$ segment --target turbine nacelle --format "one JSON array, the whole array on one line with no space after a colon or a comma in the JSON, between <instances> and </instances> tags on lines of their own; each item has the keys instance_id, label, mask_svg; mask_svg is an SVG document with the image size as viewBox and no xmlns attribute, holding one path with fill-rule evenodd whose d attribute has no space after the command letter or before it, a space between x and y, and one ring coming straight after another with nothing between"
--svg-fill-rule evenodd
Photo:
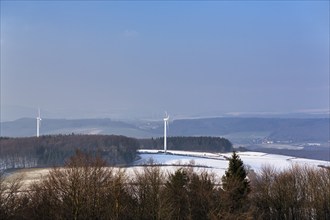
<instances>
[{"instance_id":1,"label":"turbine nacelle","mask_svg":"<svg viewBox=\"0 0 330 220\"><path fill-rule=\"evenodd\" d=\"M168 116L167 112L165 112L165 118L163 120L167 122L168 122L169 118L169 114Z\"/></svg>"}]
</instances>

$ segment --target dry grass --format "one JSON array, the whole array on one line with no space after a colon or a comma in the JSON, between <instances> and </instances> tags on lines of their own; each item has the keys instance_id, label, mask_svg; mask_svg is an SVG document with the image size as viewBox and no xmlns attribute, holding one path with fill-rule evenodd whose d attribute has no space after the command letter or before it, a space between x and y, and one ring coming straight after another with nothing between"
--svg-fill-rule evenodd
<instances>
[{"instance_id":1,"label":"dry grass","mask_svg":"<svg viewBox=\"0 0 330 220\"><path fill-rule=\"evenodd\" d=\"M8 176L6 177L5 181L7 181L9 182L13 180L18 178L18 177L22 178L22 184L23 182L22 188L23 190L27 188L31 183L40 181L43 177L47 176L51 168L27 168L25 169L21 169L17 171L12 173Z\"/></svg>"}]
</instances>

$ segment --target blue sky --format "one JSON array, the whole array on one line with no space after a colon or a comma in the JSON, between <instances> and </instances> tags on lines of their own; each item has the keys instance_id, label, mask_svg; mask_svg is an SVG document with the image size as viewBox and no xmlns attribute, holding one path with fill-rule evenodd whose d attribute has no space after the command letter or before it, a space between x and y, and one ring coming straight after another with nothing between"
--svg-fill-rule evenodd
<instances>
[{"instance_id":1,"label":"blue sky","mask_svg":"<svg viewBox=\"0 0 330 220\"><path fill-rule=\"evenodd\" d=\"M164 109L175 115L211 115L232 112L266 112L283 113L325 110L329 110L329 1L212 1L208 2L196 1L119 2L109 1L1 1L1 114L4 119L9 113L4 106L23 106L33 109L39 106L52 117L147 117L153 115L163 115Z\"/></svg>"}]
</instances>

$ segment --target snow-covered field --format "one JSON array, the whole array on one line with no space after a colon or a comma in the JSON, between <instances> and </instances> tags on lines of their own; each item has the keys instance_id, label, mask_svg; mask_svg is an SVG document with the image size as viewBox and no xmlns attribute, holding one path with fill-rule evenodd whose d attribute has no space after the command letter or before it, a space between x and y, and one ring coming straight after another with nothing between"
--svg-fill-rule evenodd
<instances>
[{"instance_id":1,"label":"snow-covered field","mask_svg":"<svg viewBox=\"0 0 330 220\"><path fill-rule=\"evenodd\" d=\"M139 150L139 159L135 161L134 166L124 168L128 177L130 178L134 178L134 173L142 171L145 164L150 164L151 160L155 164L160 165L162 170L167 173L172 173L177 169L184 166L191 165L195 166L195 171L206 171L214 173L219 178L223 175L228 167L228 158L230 158L233 153L216 153L200 152L178 151L169 151L165 154L156 150ZM297 158L286 156L256 152L252 152L239 152L237 153L243 161L243 162L249 169L253 169L255 172L259 172L263 166L269 165L279 170L288 168L293 164L307 165L316 167L320 165L326 166L330 166L330 162L326 161ZM50 169L44 168L40 169L21 169L8 177L13 178L18 175L23 174L25 183L29 184L29 183L40 180L43 177L48 174Z\"/></svg>"},{"instance_id":2,"label":"snow-covered field","mask_svg":"<svg viewBox=\"0 0 330 220\"><path fill-rule=\"evenodd\" d=\"M177 168L177 165L187 165L192 163L196 166L201 167L201 169L206 169L213 172L219 176L223 175L228 166L228 160L225 158L230 158L232 153L220 153L218 154L214 153L200 152L178 151L168 151L167 154L160 153L156 150L139 150L140 155L140 159L136 161L136 165L139 165L147 163L152 160L155 164L166 165L165 168L168 166L175 165L171 168ZM237 154L239 155L243 162L249 169L253 169L255 172L259 172L263 166L272 166L279 170L287 168L294 164L306 165L313 166L323 165L324 166L330 166L330 162L328 161L315 160L300 158L291 157L287 156L271 154L256 152L238 152Z\"/></svg>"}]
</instances>

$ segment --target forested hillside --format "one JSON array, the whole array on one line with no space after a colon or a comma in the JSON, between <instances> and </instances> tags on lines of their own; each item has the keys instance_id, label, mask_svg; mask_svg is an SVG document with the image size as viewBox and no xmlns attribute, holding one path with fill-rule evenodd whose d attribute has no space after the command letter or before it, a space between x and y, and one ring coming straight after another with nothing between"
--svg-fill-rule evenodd
<instances>
[{"instance_id":1,"label":"forested hillside","mask_svg":"<svg viewBox=\"0 0 330 220\"><path fill-rule=\"evenodd\" d=\"M42 136L38 138L34 137L24 138L0 138L0 167L9 168L41 167L46 166L55 166L62 165L67 159L73 155L77 149L88 154L96 154L101 156L108 163L112 165L125 164L132 162L136 156L136 151L139 147L139 143L136 139L123 136L109 135L60 135L52 136Z\"/></svg>"},{"instance_id":2,"label":"forested hillside","mask_svg":"<svg viewBox=\"0 0 330 220\"><path fill-rule=\"evenodd\" d=\"M215 137L186 137L180 136L182 137L167 137L167 149L178 150L198 151L217 152L227 152L232 151L233 147L231 142L225 138ZM150 139L140 139L141 148L152 149L163 149L164 143L164 138L155 138Z\"/></svg>"},{"instance_id":3,"label":"forested hillside","mask_svg":"<svg viewBox=\"0 0 330 220\"><path fill-rule=\"evenodd\" d=\"M133 162L136 158L136 149L141 148L156 149L163 150L163 138L149 139L138 139L114 135L46 135L38 138L34 137L22 138L0 138L0 169L39 167L60 166L78 150L93 155L100 155L109 165L125 165ZM232 143L226 139L217 137L168 137L168 149L173 150L207 151L218 152L227 152L232 151Z\"/></svg>"},{"instance_id":4,"label":"forested hillside","mask_svg":"<svg viewBox=\"0 0 330 220\"><path fill-rule=\"evenodd\" d=\"M304 118L224 118L177 119L170 123L169 136L213 136L229 138L234 144L248 144L255 143L256 140L271 140L277 142L328 142L330 130L329 123L329 118L312 118L308 119ZM163 121L148 121L124 122L107 119L78 119L74 120L56 119L51 119L43 118L40 134L46 135L69 134L98 134L107 135L112 134L121 135L138 138L163 137ZM36 128L35 119L31 118L24 118L15 121L5 122L1 122L0 136L17 137L24 137L36 135Z\"/></svg>"}]
</instances>

